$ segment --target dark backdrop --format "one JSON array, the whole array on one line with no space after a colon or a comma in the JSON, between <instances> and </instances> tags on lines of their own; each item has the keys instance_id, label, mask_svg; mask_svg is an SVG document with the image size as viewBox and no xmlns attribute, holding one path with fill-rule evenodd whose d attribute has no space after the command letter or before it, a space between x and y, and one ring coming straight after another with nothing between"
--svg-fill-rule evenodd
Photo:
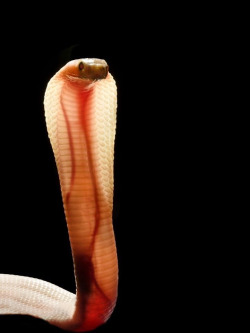
<instances>
[{"instance_id":1,"label":"dark backdrop","mask_svg":"<svg viewBox=\"0 0 250 333\"><path fill-rule=\"evenodd\" d=\"M111 14L105 13L105 17L98 24L95 14L87 24L84 20L86 12L82 7L81 19L78 14L72 22L65 21L67 14L56 22L48 21L51 17L44 16L43 21L34 19L20 22L13 20L14 28L12 33L2 30L1 51L1 178L1 210L3 214L1 218L0 245L0 272L37 277L53 283L73 292L75 289L70 248L64 216L58 179L54 158L48 138L44 118L43 100L47 82L65 63L74 58L96 57L105 59L117 83L118 96L117 131L115 149L114 226L118 250L119 266L119 292L118 303L112 316L106 324L96 330L96 332L119 332L125 330L155 327L160 312L165 312L165 304L158 305L156 299L163 294L162 275L157 261L161 252L159 239L161 224L166 222L165 215L161 215L161 195L157 189L160 184L164 190L164 178L161 174L166 162L156 163L157 156L168 155L168 148L158 148L162 141L156 125L160 114L165 113L166 105L157 105L159 86L155 73L168 71L166 64L156 63L159 56L164 58L161 50L162 44L156 41L149 25L132 25L133 13L122 24L117 16L115 22L109 22ZM0 332L60 332L60 330L40 320L25 316L0 316Z\"/></svg>"},{"instance_id":2,"label":"dark backdrop","mask_svg":"<svg viewBox=\"0 0 250 333\"><path fill-rule=\"evenodd\" d=\"M211 227L211 221L216 221L214 212L216 188L215 184L218 161L210 157L215 150L208 148L217 132L212 125L219 120L210 114L217 104L212 102L216 77L211 81L207 79L212 72L211 59L218 52L201 43L206 38L198 23L186 14L185 8L172 9L150 4L136 7L128 3L110 6L106 3L90 5L85 3L69 3L52 8L41 8L38 4L28 8L15 6L8 12L0 12L7 20L0 29L0 52L1 104L0 115L1 163L0 272L37 277L54 283L73 292L75 288L71 256L56 167L46 129L44 117L43 100L47 82L65 63L74 58L96 57L105 59L117 83L118 93L117 129L115 151L114 226L117 244L119 264L119 293L117 306L110 320L95 332L153 332L182 330L188 328L206 328L208 321L200 321L205 314L214 319L214 307L209 308L209 300L213 294L208 256L212 247L207 235L217 229ZM19 316L0 316L0 332L61 332L57 328L37 319Z\"/></svg>"}]
</instances>

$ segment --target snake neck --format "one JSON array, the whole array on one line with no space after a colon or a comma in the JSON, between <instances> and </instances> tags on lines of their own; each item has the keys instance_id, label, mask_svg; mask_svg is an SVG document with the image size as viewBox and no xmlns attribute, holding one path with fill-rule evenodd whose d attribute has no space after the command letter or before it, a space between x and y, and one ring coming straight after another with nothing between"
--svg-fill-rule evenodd
<instances>
[{"instance_id":1,"label":"snake neck","mask_svg":"<svg viewBox=\"0 0 250 333\"><path fill-rule=\"evenodd\" d=\"M115 305L117 296L117 278L118 272L115 241L112 224L113 183L106 180L106 172L110 173L108 179L113 172L113 146L114 134L109 132L109 126L103 128L106 132L99 132L100 124L107 119L107 125L112 115L108 114L103 119L99 119L103 112L106 97L100 94L100 90L95 86L88 90L79 89L71 82L65 81L58 93L56 120L54 149L59 176L64 207L70 240L75 270L77 294L75 319L74 323L82 323L82 318L85 317L84 326L94 327L98 317L99 324L109 318ZM101 158L107 150L109 158Z\"/></svg>"}]
</instances>

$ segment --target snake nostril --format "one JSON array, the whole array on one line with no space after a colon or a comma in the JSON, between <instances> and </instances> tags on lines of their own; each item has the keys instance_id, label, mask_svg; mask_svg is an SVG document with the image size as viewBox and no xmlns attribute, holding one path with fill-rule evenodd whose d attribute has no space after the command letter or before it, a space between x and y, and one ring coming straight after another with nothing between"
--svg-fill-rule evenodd
<instances>
[{"instance_id":1,"label":"snake nostril","mask_svg":"<svg viewBox=\"0 0 250 333\"><path fill-rule=\"evenodd\" d=\"M84 68L84 63L82 62L80 62L78 68L79 66L79 70L83 70Z\"/></svg>"}]
</instances>

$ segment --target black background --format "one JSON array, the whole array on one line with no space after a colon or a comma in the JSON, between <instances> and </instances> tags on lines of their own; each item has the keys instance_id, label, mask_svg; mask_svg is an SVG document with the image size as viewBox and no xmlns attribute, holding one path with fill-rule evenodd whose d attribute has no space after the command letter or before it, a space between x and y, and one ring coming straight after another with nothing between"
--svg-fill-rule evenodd
<instances>
[{"instance_id":1,"label":"black background","mask_svg":"<svg viewBox=\"0 0 250 333\"><path fill-rule=\"evenodd\" d=\"M218 316L220 304L220 294L214 292L217 281L217 269L209 269L217 261L209 259L221 235L216 223L222 217L216 211L222 201L224 169L220 167L221 153L226 145L226 140L220 147L217 133L222 127L217 109L222 106L212 99L221 92L220 70L213 71L213 60L218 58L218 47L211 47L206 28L210 31L211 22L201 29L204 11L198 16L187 15L186 9L178 5L175 10L159 6L144 5L137 8L128 3L120 5L73 3L53 8L14 6L10 12L2 11L2 16L9 18L1 28L0 54L1 104L0 114L1 164L0 272L37 277L53 283L73 292L75 288L70 249L55 162L47 134L44 117L43 100L47 82L68 61L75 58L95 57L105 59L117 83L118 95L117 129L115 151L114 227L116 237L119 263L119 293L117 305L112 316L106 324L98 328L95 332L151 331L168 330L173 331L185 328L206 329ZM40 320L24 316L0 316L0 332L61 332L61 330Z\"/></svg>"},{"instance_id":2,"label":"black background","mask_svg":"<svg viewBox=\"0 0 250 333\"><path fill-rule=\"evenodd\" d=\"M164 50L170 37L163 40L157 40L157 30L152 30L151 15L142 23L136 21L138 13L128 11L126 18L120 21L119 17L123 10L112 15L111 8L92 8L90 12L83 5L63 14L47 11L42 18L33 15L17 20L13 19L11 25L2 29L1 36L1 157L1 201L0 266L1 273L24 275L39 278L53 283L73 292L75 289L70 248L64 216L58 179L54 158L47 134L44 117L43 100L47 82L68 61L75 58L96 57L105 59L117 83L118 97L117 130L115 148L114 226L119 260L119 292L118 303L112 316L106 324L96 330L96 332L120 332L124 330L150 328L155 329L160 321L175 304L166 305L165 284L168 274L162 272L165 268L171 265L170 247L167 240L163 244L160 239L169 227L166 216L166 210L169 200L165 194L165 183L169 181L165 171L169 162L168 155L173 153L169 141L170 137L164 124L168 118L166 97L169 84L160 87L159 80L167 77L170 68L164 57ZM25 316L0 316L0 332L60 332L61 330L40 320ZM161 103L158 97L163 93L165 101ZM170 296L172 286L168 287Z\"/></svg>"}]
</instances>

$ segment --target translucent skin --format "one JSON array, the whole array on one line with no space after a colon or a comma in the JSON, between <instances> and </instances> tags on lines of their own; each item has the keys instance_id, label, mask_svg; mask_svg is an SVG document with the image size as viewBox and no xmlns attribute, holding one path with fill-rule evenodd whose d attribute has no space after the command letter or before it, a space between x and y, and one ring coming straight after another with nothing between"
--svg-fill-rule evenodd
<instances>
[{"instance_id":1,"label":"translucent skin","mask_svg":"<svg viewBox=\"0 0 250 333\"><path fill-rule=\"evenodd\" d=\"M115 240L112 223L113 191L113 166L116 117L116 86L105 61L97 59L79 59L70 62L59 71L49 82L46 90L44 102L47 127L57 166L60 182L65 213L73 257L76 282L76 295L70 293L49 283L32 278L7 275L0 275L0 314L15 313L32 315L44 319L61 328L74 331L86 331L91 330L104 323L110 316L115 306L117 297L118 269ZM37 303L33 302L34 298L34 289L41 304L37 308ZM19 297L21 301L14 301Z\"/></svg>"}]
</instances>

